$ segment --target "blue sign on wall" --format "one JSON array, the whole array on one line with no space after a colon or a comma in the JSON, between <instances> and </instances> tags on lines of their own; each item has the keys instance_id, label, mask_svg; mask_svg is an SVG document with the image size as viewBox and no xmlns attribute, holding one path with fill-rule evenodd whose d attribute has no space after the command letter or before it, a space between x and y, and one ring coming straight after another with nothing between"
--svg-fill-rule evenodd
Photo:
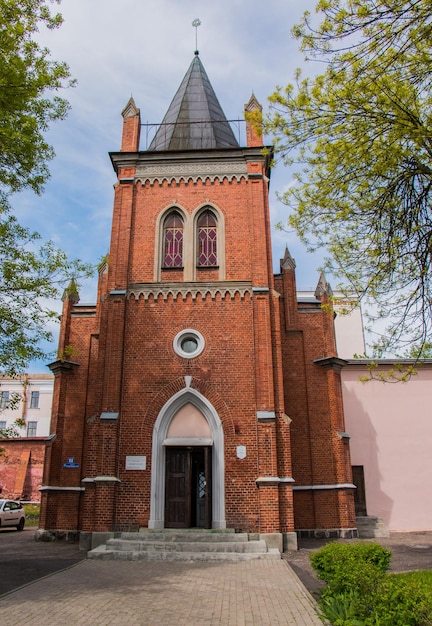
<instances>
[{"instance_id":1,"label":"blue sign on wall","mask_svg":"<svg viewBox=\"0 0 432 626\"><path fill-rule=\"evenodd\" d=\"M63 467L66 468L78 468L79 466L79 464L74 461L74 457L69 457L67 462L63 464Z\"/></svg>"}]
</instances>

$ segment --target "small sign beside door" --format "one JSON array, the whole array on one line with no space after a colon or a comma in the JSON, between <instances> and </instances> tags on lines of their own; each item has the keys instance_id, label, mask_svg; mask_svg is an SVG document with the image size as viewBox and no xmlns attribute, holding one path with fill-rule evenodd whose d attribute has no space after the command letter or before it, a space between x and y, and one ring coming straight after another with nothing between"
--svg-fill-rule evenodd
<instances>
[{"instance_id":1,"label":"small sign beside door","mask_svg":"<svg viewBox=\"0 0 432 626\"><path fill-rule=\"evenodd\" d=\"M146 456L126 456L126 462L125 469L128 470L146 470Z\"/></svg>"}]
</instances>

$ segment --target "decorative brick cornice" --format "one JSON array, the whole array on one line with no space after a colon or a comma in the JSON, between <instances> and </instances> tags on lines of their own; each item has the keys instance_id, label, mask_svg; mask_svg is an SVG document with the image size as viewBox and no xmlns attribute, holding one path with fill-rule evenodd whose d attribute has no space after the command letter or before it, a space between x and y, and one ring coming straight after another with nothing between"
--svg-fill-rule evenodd
<instances>
[{"instance_id":1,"label":"decorative brick cornice","mask_svg":"<svg viewBox=\"0 0 432 626\"><path fill-rule=\"evenodd\" d=\"M263 486L278 486L281 482L279 477L273 476L266 476L264 477L258 477L255 481L258 487Z\"/></svg>"},{"instance_id":2,"label":"decorative brick cornice","mask_svg":"<svg viewBox=\"0 0 432 626\"><path fill-rule=\"evenodd\" d=\"M180 296L184 302L189 294L194 301L199 294L203 299L209 294L213 301L219 293L223 301L228 294L231 299L238 293L242 299L248 294L252 293L252 286L250 282L238 281L224 281L222 282L207 282L203 283L191 282L161 283L141 283L130 285L127 292L127 297L134 296L137 301L142 295L145 301L152 297L155 301L161 296L165 302L170 295L174 300Z\"/></svg>"},{"instance_id":3,"label":"decorative brick cornice","mask_svg":"<svg viewBox=\"0 0 432 626\"><path fill-rule=\"evenodd\" d=\"M226 148L214 150L193 150L193 158L191 158L191 151L150 151L136 152L130 151L110 152L110 156L115 172L119 173L122 168L135 167L135 181L141 180L144 185L147 180L153 185L155 181L160 184L165 180L169 183L182 180L186 182L209 179L213 180L226 178L230 181L235 180L248 179L247 164L251 162L262 162L267 176L269 172L270 164L273 156L273 149L270 145L266 147L266 154L264 154L262 145L239 148Z\"/></svg>"},{"instance_id":4,"label":"decorative brick cornice","mask_svg":"<svg viewBox=\"0 0 432 626\"><path fill-rule=\"evenodd\" d=\"M58 360L46 366L51 370L56 377L61 373L65 373L73 371L75 369L79 366L79 363L68 361Z\"/></svg>"},{"instance_id":5,"label":"decorative brick cornice","mask_svg":"<svg viewBox=\"0 0 432 626\"><path fill-rule=\"evenodd\" d=\"M177 184L181 181L195 183L199 180L203 181L208 179L212 182L226 178L230 183L234 180L240 182L241 178L248 178L247 167L245 160L231 161L232 160L222 161L197 163L191 162L172 163L140 164L137 168L136 175L136 179L140 179L144 186L147 182L151 185L157 182L159 185L166 181L169 184L173 182Z\"/></svg>"},{"instance_id":6,"label":"decorative brick cornice","mask_svg":"<svg viewBox=\"0 0 432 626\"><path fill-rule=\"evenodd\" d=\"M340 371L349 363L345 360L335 356L330 356L332 357L328 357L314 360L314 363L322 367L327 370Z\"/></svg>"},{"instance_id":7,"label":"decorative brick cornice","mask_svg":"<svg viewBox=\"0 0 432 626\"><path fill-rule=\"evenodd\" d=\"M39 489L40 492L56 491L67 492L80 492L85 491L83 487L64 486L60 486L44 485L46 486L41 486Z\"/></svg>"},{"instance_id":8,"label":"decorative brick cornice","mask_svg":"<svg viewBox=\"0 0 432 626\"><path fill-rule=\"evenodd\" d=\"M337 484L304 485L297 485L293 486L293 490L297 491L318 490L328 490L351 489L356 489L355 485L351 483L339 483Z\"/></svg>"}]
</instances>

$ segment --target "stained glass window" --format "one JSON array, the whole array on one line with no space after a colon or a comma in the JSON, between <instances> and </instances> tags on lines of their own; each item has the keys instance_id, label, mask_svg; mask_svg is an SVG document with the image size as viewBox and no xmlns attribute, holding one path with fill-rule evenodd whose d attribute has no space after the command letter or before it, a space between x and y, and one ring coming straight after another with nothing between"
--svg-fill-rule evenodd
<instances>
[{"instance_id":1,"label":"stained glass window","mask_svg":"<svg viewBox=\"0 0 432 626\"><path fill-rule=\"evenodd\" d=\"M164 224L164 239L163 262L163 268L179 268L183 266L183 221L178 213L172 213L166 220Z\"/></svg>"},{"instance_id":2,"label":"stained glass window","mask_svg":"<svg viewBox=\"0 0 432 626\"><path fill-rule=\"evenodd\" d=\"M215 217L212 212L206 211L199 217L197 226L198 246L198 266L204 267L207 266L217 266L217 222Z\"/></svg>"}]
</instances>

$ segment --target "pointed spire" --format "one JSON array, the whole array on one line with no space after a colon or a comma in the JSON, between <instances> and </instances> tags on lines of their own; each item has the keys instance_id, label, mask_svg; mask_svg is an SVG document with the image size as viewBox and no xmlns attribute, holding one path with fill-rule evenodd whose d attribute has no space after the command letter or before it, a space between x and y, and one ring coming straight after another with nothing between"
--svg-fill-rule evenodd
<instances>
[{"instance_id":1,"label":"pointed spire","mask_svg":"<svg viewBox=\"0 0 432 626\"><path fill-rule=\"evenodd\" d=\"M240 147L227 120L197 53L194 58L149 148L150 151L173 150L189 150L227 148L231 147L236 148Z\"/></svg>"},{"instance_id":2,"label":"pointed spire","mask_svg":"<svg viewBox=\"0 0 432 626\"><path fill-rule=\"evenodd\" d=\"M254 93L252 92L251 96L248 103L246 104L245 104L244 108L246 112L252 112L257 110L262 111L262 106L257 99Z\"/></svg>"},{"instance_id":3,"label":"pointed spire","mask_svg":"<svg viewBox=\"0 0 432 626\"><path fill-rule=\"evenodd\" d=\"M129 117L133 117L137 115L139 115L140 111L136 106L133 97L131 96L128 102L122 112L123 119L124 118Z\"/></svg>"},{"instance_id":4,"label":"pointed spire","mask_svg":"<svg viewBox=\"0 0 432 626\"><path fill-rule=\"evenodd\" d=\"M247 145L251 147L263 146L263 129L262 106L258 101L253 91L249 101L244 107L244 111L246 122L246 127Z\"/></svg>"},{"instance_id":5,"label":"pointed spire","mask_svg":"<svg viewBox=\"0 0 432 626\"><path fill-rule=\"evenodd\" d=\"M281 270L286 270L290 269L293 270L296 268L296 264L288 249L288 246L286 245L285 253L283 259L280 260L280 264Z\"/></svg>"},{"instance_id":6,"label":"pointed spire","mask_svg":"<svg viewBox=\"0 0 432 626\"><path fill-rule=\"evenodd\" d=\"M333 293L330 285L327 281L325 276L323 272L321 272L317 286L314 294L317 299L320 300L323 296L327 296L330 297Z\"/></svg>"},{"instance_id":7,"label":"pointed spire","mask_svg":"<svg viewBox=\"0 0 432 626\"><path fill-rule=\"evenodd\" d=\"M141 127L140 116L140 111L136 106L133 97L131 96L122 112L123 120L122 142L121 147L121 151L130 152L135 152L139 150L140 131Z\"/></svg>"},{"instance_id":8,"label":"pointed spire","mask_svg":"<svg viewBox=\"0 0 432 626\"><path fill-rule=\"evenodd\" d=\"M65 288L62 298L63 302L67 300L73 304L74 304L78 303L80 299L79 297L78 288L76 282L74 278L72 278L69 283L68 287Z\"/></svg>"}]
</instances>

